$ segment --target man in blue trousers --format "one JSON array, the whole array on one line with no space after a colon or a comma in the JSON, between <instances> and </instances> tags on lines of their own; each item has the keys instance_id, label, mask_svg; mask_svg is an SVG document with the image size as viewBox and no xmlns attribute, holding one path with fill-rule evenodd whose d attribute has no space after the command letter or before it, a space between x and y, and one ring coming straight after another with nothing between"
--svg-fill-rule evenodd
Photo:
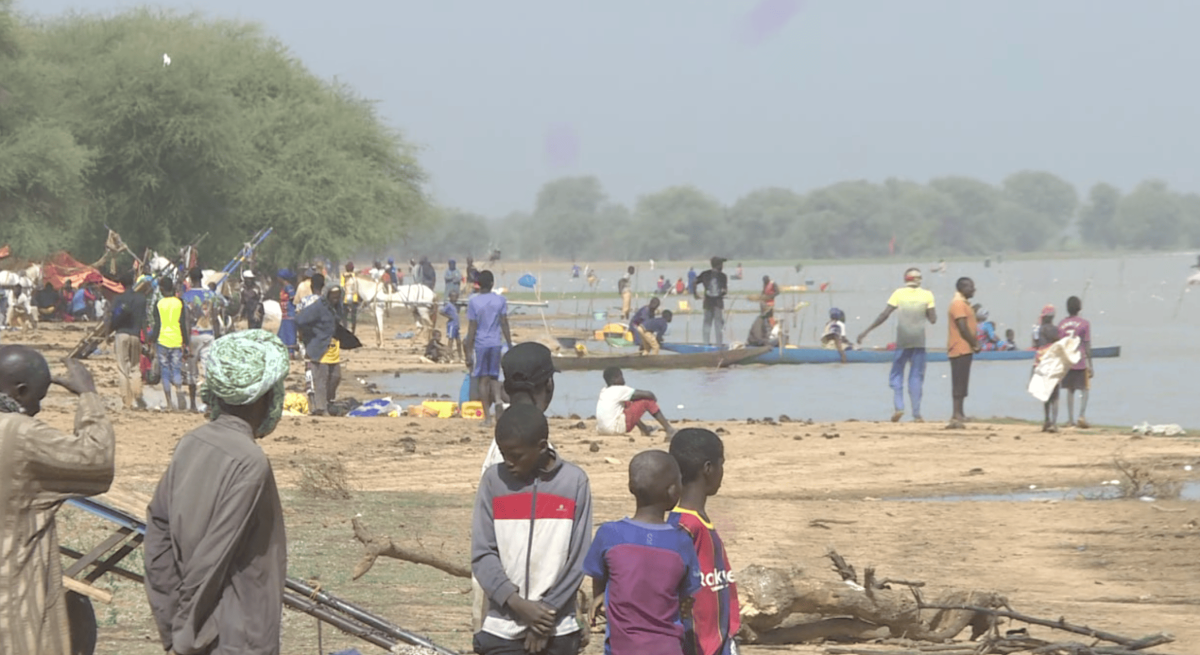
<instances>
[{"instance_id":1,"label":"man in blue trousers","mask_svg":"<svg viewBox=\"0 0 1200 655\"><path fill-rule=\"evenodd\" d=\"M894 393L894 412L891 418L892 422L898 422L904 414L904 368L909 364L908 383L914 421L923 422L920 406L926 367L926 322L933 325L937 320L933 293L921 288L922 276L918 268L909 268L904 275L905 286L893 292L884 310L868 328L858 336L857 341L860 346L867 334L885 322L895 311L899 309L895 357L890 373L889 381Z\"/></svg>"}]
</instances>

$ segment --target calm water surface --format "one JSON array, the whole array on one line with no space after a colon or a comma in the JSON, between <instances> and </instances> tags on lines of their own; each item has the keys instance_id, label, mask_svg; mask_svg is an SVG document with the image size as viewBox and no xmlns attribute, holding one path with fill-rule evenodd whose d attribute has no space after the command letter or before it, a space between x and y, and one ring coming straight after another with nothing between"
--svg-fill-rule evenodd
<instances>
[{"instance_id":1,"label":"calm water surface","mask_svg":"<svg viewBox=\"0 0 1200 655\"><path fill-rule=\"evenodd\" d=\"M1194 253L1116 258L1049 260L950 263L945 274L929 273L929 263L914 263L926 271L925 286L935 293L940 321L926 332L930 347L944 347L948 328L945 312L953 295L954 280L963 275L974 278L978 291L975 300L987 307L1001 334L1009 327L1016 332L1018 344L1025 348L1043 304L1055 304L1061 321L1070 294L1084 298L1084 316L1092 321L1094 346L1121 345L1122 358L1097 360L1088 416L1096 424L1175 423L1200 429L1200 404L1191 374L1200 368L1200 287L1187 288L1183 283L1196 259ZM709 420L787 415L794 418L883 420L892 413L887 364L761 366L709 371L629 371L628 384L656 392L668 416ZM765 273L784 285L829 282L828 293L784 294L777 302L777 315L786 322L793 343L814 344L832 305L845 310L852 337L868 325L883 308L891 291L901 284L905 264L813 265L798 273L791 267L745 268L745 280L730 282L734 290L757 290ZM1025 391L1031 364L1018 362L976 362L966 409L971 416L1040 419L1041 405ZM542 270L543 298L551 302L550 314L583 314L580 319L557 322L557 326L595 329L603 324L587 312L617 312L619 300L571 297L584 286L568 277L569 266ZM602 380L599 372L568 372L556 376L557 391L551 412L591 416ZM463 375L408 373L376 380L388 393L421 394L433 392L456 395ZM948 418L951 407L948 363L928 365L922 414L931 421ZM636 284L642 305L660 273L686 279L687 264L660 265L652 273L644 263ZM667 335L668 341L700 341L701 316L678 316ZM726 340L743 341L754 316L734 313L727 327ZM881 347L894 339L894 319L869 335L866 345ZM619 270L600 270L600 291L614 290ZM499 283L512 285L525 270L504 272ZM731 301L734 311L755 306L745 298ZM781 311L804 301L810 304L794 313ZM663 308L676 309L678 299L668 296ZM1059 419L1066 421L1065 398ZM697 272L707 267L696 261Z\"/></svg>"}]
</instances>

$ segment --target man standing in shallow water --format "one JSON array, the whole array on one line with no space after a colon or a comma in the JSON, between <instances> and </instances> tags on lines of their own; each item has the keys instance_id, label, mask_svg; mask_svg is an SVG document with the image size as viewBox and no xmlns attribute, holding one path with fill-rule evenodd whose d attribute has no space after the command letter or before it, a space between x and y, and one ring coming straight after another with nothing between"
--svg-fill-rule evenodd
<instances>
[{"instance_id":1,"label":"man standing in shallow water","mask_svg":"<svg viewBox=\"0 0 1200 655\"><path fill-rule=\"evenodd\" d=\"M926 367L925 323L935 324L937 319L933 293L921 288L922 276L918 268L910 268L904 273L905 286L898 289L891 295L885 308L872 324L858 336L857 342L860 346L868 333L882 324L899 308L900 313L898 318L895 356L888 380L894 392L894 412L891 418L892 422L898 422L904 415L904 371L906 364L910 364L908 379L909 393L912 404L914 421L923 422L920 406Z\"/></svg>"}]
</instances>

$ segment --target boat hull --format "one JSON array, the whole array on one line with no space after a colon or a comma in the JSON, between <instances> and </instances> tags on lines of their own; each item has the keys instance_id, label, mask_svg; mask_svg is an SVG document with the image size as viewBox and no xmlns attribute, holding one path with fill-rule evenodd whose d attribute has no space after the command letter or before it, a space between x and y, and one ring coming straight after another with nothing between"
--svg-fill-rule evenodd
<instances>
[{"instance_id":1,"label":"boat hull","mask_svg":"<svg viewBox=\"0 0 1200 655\"><path fill-rule=\"evenodd\" d=\"M786 347L782 349L772 347L762 354L754 357L738 360L742 364L822 364L841 363L838 351L808 347ZM847 363L892 363L896 351L868 349L869 350L846 350ZM1014 350L1012 351L983 351L974 356L974 361L1032 361L1037 353L1033 350ZM682 354L694 354L718 351L716 347L693 344L668 343L662 345L663 349ZM1093 348L1092 357L1098 359L1120 357L1121 346ZM945 350L927 350L926 362L946 362L949 358Z\"/></svg>"},{"instance_id":2,"label":"boat hull","mask_svg":"<svg viewBox=\"0 0 1200 655\"><path fill-rule=\"evenodd\" d=\"M708 351L675 354L599 356L591 357L555 357L555 366L560 371L595 370L603 370L609 367L638 370L655 369L685 369L722 368L746 361L766 354L769 348L746 348L742 349L722 350L713 349Z\"/></svg>"}]
</instances>

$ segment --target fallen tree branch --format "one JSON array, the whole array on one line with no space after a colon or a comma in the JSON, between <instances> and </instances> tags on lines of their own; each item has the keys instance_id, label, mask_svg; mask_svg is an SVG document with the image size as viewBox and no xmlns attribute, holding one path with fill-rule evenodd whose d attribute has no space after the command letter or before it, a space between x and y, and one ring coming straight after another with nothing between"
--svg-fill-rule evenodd
<instances>
[{"instance_id":1,"label":"fallen tree branch","mask_svg":"<svg viewBox=\"0 0 1200 655\"><path fill-rule=\"evenodd\" d=\"M848 564L841 555L831 548L826 555L831 559L835 570L843 580L857 583L857 575L854 567Z\"/></svg>"},{"instance_id":2,"label":"fallen tree branch","mask_svg":"<svg viewBox=\"0 0 1200 655\"><path fill-rule=\"evenodd\" d=\"M796 638L801 631L785 626L784 622L790 615L815 615L821 617L851 617L875 626L886 628L889 636L941 643L950 639L970 625L974 637L985 632L991 627L992 616L967 610L944 610L925 612L915 599L917 587L895 590L861 586L851 580L832 582L813 580L799 573L753 565L737 573L743 625L749 638L767 643L779 643ZM946 604L959 603L972 606L1001 605L999 594L982 591L951 591L938 600ZM838 568L851 568L843 562Z\"/></svg>"},{"instance_id":3,"label":"fallen tree branch","mask_svg":"<svg viewBox=\"0 0 1200 655\"><path fill-rule=\"evenodd\" d=\"M1138 650L1173 642L1175 637L1163 632L1139 638L1128 637L1083 626L1068 623L1061 617L1056 621L1031 616L1010 610L1004 610L972 605L944 604L922 604L920 609L931 609L951 611L964 611L987 614L996 617L1007 618L1026 623L1070 632L1118 644L1129 650Z\"/></svg>"},{"instance_id":4,"label":"fallen tree branch","mask_svg":"<svg viewBox=\"0 0 1200 655\"><path fill-rule=\"evenodd\" d=\"M366 526L357 519L351 519L355 538L364 545L366 552L355 568L351 579L357 580L369 571L378 557L383 556L433 567L453 576L463 578L471 578L472 574L469 567L442 559L422 547L412 548L398 545L389 537L375 537Z\"/></svg>"}]
</instances>

